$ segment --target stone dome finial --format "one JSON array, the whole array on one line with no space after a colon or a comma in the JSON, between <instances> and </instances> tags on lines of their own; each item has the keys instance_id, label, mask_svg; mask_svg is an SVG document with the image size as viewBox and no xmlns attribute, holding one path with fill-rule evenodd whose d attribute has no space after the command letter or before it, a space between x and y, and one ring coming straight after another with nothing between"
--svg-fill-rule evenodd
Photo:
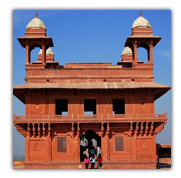
<instances>
[{"instance_id":1,"label":"stone dome finial","mask_svg":"<svg viewBox=\"0 0 181 178\"><path fill-rule=\"evenodd\" d=\"M146 19L142 16L142 12L140 12L140 16L135 20L132 26L132 28L139 27L146 27L150 28L151 26L148 20Z\"/></svg>"},{"instance_id":2,"label":"stone dome finial","mask_svg":"<svg viewBox=\"0 0 181 178\"><path fill-rule=\"evenodd\" d=\"M35 17L35 18L30 21L27 26L26 29L46 29L44 22L42 21L38 18L38 14L36 12Z\"/></svg>"},{"instance_id":3,"label":"stone dome finial","mask_svg":"<svg viewBox=\"0 0 181 178\"><path fill-rule=\"evenodd\" d=\"M46 55L54 55L53 50L50 48L49 47L46 51ZM39 54L40 56L42 53L42 49L40 49Z\"/></svg>"},{"instance_id":4,"label":"stone dome finial","mask_svg":"<svg viewBox=\"0 0 181 178\"><path fill-rule=\"evenodd\" d=\"M132 51L131 48L127 47L123 49L121 56L124 55L132 55Z\"/></svg>"}]
</instances>

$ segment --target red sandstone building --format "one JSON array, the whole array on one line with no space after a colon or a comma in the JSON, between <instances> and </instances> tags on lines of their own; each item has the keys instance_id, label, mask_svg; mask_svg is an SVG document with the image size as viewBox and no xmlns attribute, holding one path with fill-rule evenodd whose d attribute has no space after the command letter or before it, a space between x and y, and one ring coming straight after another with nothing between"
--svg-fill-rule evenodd
<instances>
[{"instance_id":1,"label":"red sandstone building","mask_svg":"<svg viewBox=\"0 0 181 178\"><path fill-rule=\"evenodd\" d=\"M121 56L122 60L115 65L108 63L69 63L63 66L54 60L54 55L50 47L53 47L53 43L52 38L46 36L46 27L36 14L35 18L30 21L26 28L25 36L18 39L22 47L26 49L26 84L18 85L13 87L13 93L26 107L25 115L14 115L14 124L16 128L25 138L25 168L84 168L82 160L82 142L85 138L88 142L87 147L92 147L92 140L101 147L103 162L103 168L150 169L155 169L157 164L156 145L156 134L162 131L167 121L167 113L155 114L154 106L154 102L171 88L165 85L159 84L154 82L153 67L153 49L162 38L154 35L150 24L141 14L134 22L131 31L131 35L126 40L124 49ZM147 52L147 63L140 62L137 56L137 48L144 48ZM31 62L31 51L36 47L42 49L39 54L37 62Z\"/></svg>"}]
</instances>

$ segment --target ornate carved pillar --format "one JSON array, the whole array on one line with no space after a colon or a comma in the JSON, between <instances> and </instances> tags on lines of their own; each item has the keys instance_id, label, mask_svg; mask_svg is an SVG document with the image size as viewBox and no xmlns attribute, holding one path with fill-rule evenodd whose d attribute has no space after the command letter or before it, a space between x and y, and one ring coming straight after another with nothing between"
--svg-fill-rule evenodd
<instances>
[{"instance_id":1,"label":"ornate carved pillar","mask_svg":"<svg viewBox=\"0 0 181 178\"><path fill-rule=\"evenodd\" d=\"M151 136L154 132L154 122L151 122L150 133Z\"/></svg>"},{"instance_id":2,"label":"ornate carved pillar","mask_svg":"<svg viewBox=\"0 0 181 178\"><path fill-rule=\"evenodd\" d=\"M133 122L131 122L130 125L130 131L129 136L132 136L133 130Z\"/></svg>"},{"instance_id":3,"label":"ornate carved pillar","mask_svg":"<svg viewBox=\"0 0 181 178\"><path fill-rule=\"evenodd\" d=\"M149 127L149 122L146 122L145 133L147 135L148 135Z\"/></svg>"},{"instance_id":4,"label":"ornate carved pillar","mask_svg":"<svg viewBox=\"0 0 181 178\"><path fill-rule=\"evenodd\" d=\"M44 122L42 127L43 131L43 136L45 136L45 124Z\"/></svg>"},{"instance_id":5,"label":"ornate carved pillar","mask_svg":"<svg viewBox=\"0 0 181 178\"><path fill-rule=\"evenodd\" d=\"M51 134L51 123L48 123L48 136L52 135Z\"/></svg>"},{"instance_id":6,"label":"ornate carved pillar","mask_svg":"<svg viewBox=\"0 0 181 178\"><path fill-rule=\"evenodd\" d=\"M40 139L40 123L38 123L38 136Z\"/></svg>"},{"instance_id":7,"label":"ornate carved pillar","mask_svg":"<svg viewBox=\"0 0 181 178\"><path fill-rule=\"evenodd\" d=\"M145 122L141 122L140 129L140 135L143 136L144 123Z\"/></svg>"},{"instance_id":8,"label":"ornate carved pillar","mask_svg":"<svg viewBox=\"0 0 181 178\"><path fill-rule=\"evenodd\" d=\"M139 122L136 122L136 123L135 135L138 135L139 129Z\"/></svg>"},{"instance_id":9,"label":"ornate carved pillar","mask_svg":"<svg viewBox=\"0 0 181 178\"><path fill-rule=\"evenodd\" d=\"M71 132L71 138L75 137L74 136L74 123L72 123Z\"/></svg>"},{"instance_id":10,"label":"ornate carved pillar","mask_svg":"<svg viewBox=\"0 0 181 178\"><path fill-rule=\"evenodd\" d=\"M33 133L33 137L35 137L35 123L33 123L32 126Z\"/></svg>"}]
</instances>

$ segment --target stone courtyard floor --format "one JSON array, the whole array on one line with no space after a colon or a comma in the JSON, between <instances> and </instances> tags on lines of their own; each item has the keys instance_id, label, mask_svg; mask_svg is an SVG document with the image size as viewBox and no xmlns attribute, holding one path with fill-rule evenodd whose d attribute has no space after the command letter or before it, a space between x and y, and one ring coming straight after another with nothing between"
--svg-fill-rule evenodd
<instances>
[{"instance_id":1,"label":"stone courtyard floor","mask_svg":"<svg viewBox=\"0 0 181 178\"><path fill-rule=\"evenodd\" d=\"M13 161L13 169L25 169L24 165L24 161ZM171 169L171 164L166 164L161 163L157 164L157 169Z\"/></svg>"}]
</instances>

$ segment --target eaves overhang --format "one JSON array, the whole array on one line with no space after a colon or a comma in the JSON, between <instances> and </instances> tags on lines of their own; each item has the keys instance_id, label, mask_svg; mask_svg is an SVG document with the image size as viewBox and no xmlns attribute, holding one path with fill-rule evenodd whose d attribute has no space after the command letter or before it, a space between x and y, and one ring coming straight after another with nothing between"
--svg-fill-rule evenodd
<instances>
[{"instance_id":1,"label":"eaves overhang","mask_svg":"<svg viewBox=\"0 0 181 178\"><path fill-rule=\"evenodd\" d=\"M24 91L29 89L29 90L48 89L87 89L91 90L98 89L114 89L118 90L135 89L155 89L155 100L162 96L164 94L172 88L169 86L153 82L111 82L113 83L105 82L93 82L85 83L87 82L83 83L29 83L25 84L17 85L13 87L13 95L14 95L24 103L25 103L25 93Z\"/></svg>"}]
</instances>

